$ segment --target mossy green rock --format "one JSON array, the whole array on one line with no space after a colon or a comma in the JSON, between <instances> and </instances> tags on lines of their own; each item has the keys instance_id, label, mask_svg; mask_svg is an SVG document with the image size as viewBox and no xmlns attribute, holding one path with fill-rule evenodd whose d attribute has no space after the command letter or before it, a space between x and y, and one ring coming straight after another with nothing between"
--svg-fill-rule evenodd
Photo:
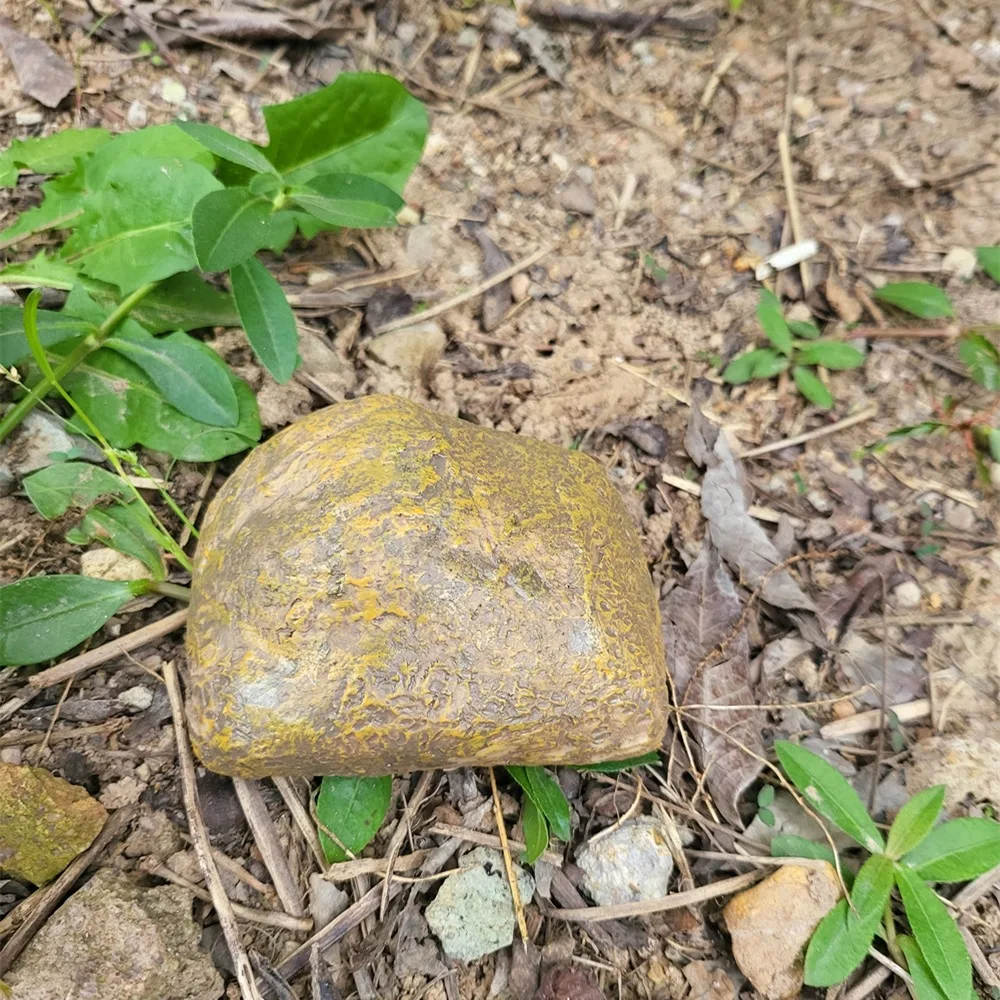
<instances>
[{"instance_id":1,"label":"mossy green rock","mask_svg":"<svg viewBox=\"0 0 1000 1000\"><path fill-rule=\"evenodd\" d=\"M83 789L55 776L43 769L0 762L0 870L10 876L41 886L58 876L74 857L91 845L107 819L107 811Z\"/></svg>"},{"instance_id":2,"label":"mossy green rock","mask_svg":"<svg viewBox=\"0 0 1000 1000\"><path fill-rule=\"evenodd\" d=\"M615 490L600 465L587 456L439 415L398 397L370 396L315 412L256 449L225 484L209 507L195 560L187 640L190 680L188 711L195 751L209 768L234 775L377 775L460 765L586 763L629 757L659 747L666 723L665 663L656 599L638 537Z\"/></svg>"}]
</instances>

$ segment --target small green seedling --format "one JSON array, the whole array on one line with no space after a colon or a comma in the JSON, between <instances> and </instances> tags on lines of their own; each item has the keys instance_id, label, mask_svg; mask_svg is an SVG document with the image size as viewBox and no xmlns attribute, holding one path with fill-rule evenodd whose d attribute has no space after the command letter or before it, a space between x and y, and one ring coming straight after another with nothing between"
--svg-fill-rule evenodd
<instances>
[{"instance_id":1,"label":"small green seedling","mask_svg":"<svg viewBox=\"0 0 1000 1000\"><path fill-rule=\"evenodd\" d=\"M936 405L933 419L895 429L883 439L867 447L867 451L881 451L893 443L907 438L960 435L974 463L981 482L990 483L988 460L1000 463L1000 428L996 427L997 411L1000 407L1000 352L990 335L1000 331L1000 323L966 329L958 340L959 358L967 365L969 379L998 396L990 405L970 413L962 407L962 401L949 396ZM887 285L875 291L876 298L920 319L940 319L956 315L951 300L941 288L924 282L901 282ZM984 272L1000 284L1000 247L979 247L977 258ZM940 549L927 542L922 548L925 555Z\"/></svg>"},{"instance_id":2,"label":"small green seedling","mask_svg":"<svg viewBox=\"0 0 1000 1000\"><path fill-rule=\"evenodd\" d=\"M835 768L810 751L789 742L779 742L774 745L783 770L809 807L857 842L869 855L854 877L849 899L842 899L820 923L809 942L805 963L805 983L821 988L841 983L863 962L877 934L883 939L891 956L911 976L914 1000L966 1000L974 997L971 962L961 932L932 884L968 881L1000 864L1000 824L990 819L962 818L936 825L946 790L942 784L920 792L902 806L885 839L850 784ZM836 864L837 860L827 847L799 837L776 837L771 850L775 856L822 858ZM904 916L909 934L896 928Z\"/></svg>"},{"instance_id":3,"label":"small green seedling","mask_svg":"<svg viewBox=\"0 0 1000 1000\"><path fill-rule=\"evenodd\" d=\"M810 402L824 409L831 409L834 402L831 392L815 371L819 367L836 370L854 369L864 364L865 357L857 348L842 341L823 339L820 331L814 324L802 321L787 321L782 313L780 303L776 296L766 289L762 289L757 315L760 325L772 347L753 349L733 359L724 370L722 378L730 384L743 384L754 379L769 379L791 369L792 377L800 393Z\"/></svg>"},{"instance_id":4,"label":"small green seedling","mask_svg":"<svg viewBox=\"0 0 1000 1000\"><path fill-rule=\"evenodd\" d=\"M773 786L765 784L761 788L757 795L758 817L764 825L770 828L774 827L776 823L776 819L770 807L774 801L775 795L775 790Z\"/></svg>"}]
</instances>

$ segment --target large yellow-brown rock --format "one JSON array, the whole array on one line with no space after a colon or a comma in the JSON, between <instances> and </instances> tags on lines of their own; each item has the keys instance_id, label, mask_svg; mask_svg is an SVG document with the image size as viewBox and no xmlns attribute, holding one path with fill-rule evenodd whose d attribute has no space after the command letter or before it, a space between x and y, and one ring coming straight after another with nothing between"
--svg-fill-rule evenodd
<instances>
[{"instance_id":1,"label":"large yellow-brown rock","mask_svg":"<svg viewBox=\"0 0 1000 1000\"><path fill-rule=\"evenodd\" d=\"M666 718L665 665L656 600L638 537L612 484L598 464L584 455L439 415L398 397L370 396L315 412L256 449L229 479L208 509L195 561L187 645L190 674L189 718L195 749L208 768L234 775L375 775L457 765L585 763L636 755L660 745Z\"/></svg>"}]
</instances>

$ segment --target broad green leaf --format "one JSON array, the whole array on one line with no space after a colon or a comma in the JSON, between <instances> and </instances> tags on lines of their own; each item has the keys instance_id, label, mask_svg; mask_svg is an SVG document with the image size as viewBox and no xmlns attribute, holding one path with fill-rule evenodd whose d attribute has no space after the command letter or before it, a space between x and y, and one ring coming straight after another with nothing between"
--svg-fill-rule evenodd
<instances>
[{"instance_id":1,"label":"broad green leaf","mask_svg":"<svg viewBox=\"0 0 1000 1000\"><path fill-rule=\"evenodd\" d=\"M770 378L787 369L789 361L787 357L770 348L763 348L750 351L739 356L729 363L723 373L724 381L734 384L742 384L754 378Z\"/></svg>"},{"instance_id":2,"label":"broad green leaf","mask_svg":"<svg viewBox=\"0 0 1000 1000\"><path fill-rule=\"evenodd\" d=\"M952 304L943 290L936 286L923 282L900 282L886 285L875 290L874 295L877 300L893 305L910 314L924 319L949 317L954 315Z\"/></svg>"},{"instance_id":3,"label":"broad green leaf","mask_svg":"<svg viewBox=\"0 0 1000 1000\"><path fill-rule=\"evenodd\" d=\"M357 856L374 838L386 815L392 797L392 777L354 778L329 776L323 778L316 804L316 815L320 824L319 839L328 864L348 860L348 856L342 848L324 832L323 827L332 832L344 847Z\"/></svg>"},{"instance_id":4,"label":"broad green leaf","mask_svg":"<svg viewBox=\"0 0 1000 1000\"><path fill-rule=\"evenodd\" d=\"M569 805L558 783L542 767L526 766L507 766L507 770L524 791L535 803L541 811L556 837L567 842L571 836Z\"/></svg>"},{"instance_id":5,"label":"broad green leaf","mask_svg":"<svg viewBox=\"0 0 1000 1000\"><path fill-rule=\"evenodd\" d=\"M944 823L934 829L912 850L903 856L902 863L913 870L921 878L928 881L949 882L965 881L976 877L1000 863L1000 823L990 819L964 817Z\"/></svg>"},{"instance_id":6,"label":"broad green leaf","mask_svg":"<svg viewBox=\"0 0 1000 1000\"><path fill-rule=\"evenodd\" d=\"M239 325L239 317L231 296L217 289L193 271L175 274L161 282L135 307L130 315L143 327L155 334L179 330L187 331L218 326L234 327ZM106 316L122 298L114 286L84 278L82 284L87 293L104 308Z\"/></svg>"},{"instance_id":7,"label":"broad green leaf","mask_svg":"<svg viewBox=\"0 0 1000 1000\"><path fill-rule=\"evenodd\" d=\"M782 314L780 302L775 295L766 289L762 289L760 301L757 307L756 314L764 333L773 345L785 355L791 356L793 345L791 332Z\"/></svg>"},{"instance_id":8,"label":"broad green leaf","mask_svg":"<svg viewBox=\"0 0 1000 1000\"><path fill-rule=\"evenodd\" d=\"M293 187L288 194L297 205L327 224L353 228L390 227L396 225L396 215L405 203L395 191L380 182L354 174L326 174L313 178L306 187Z\"/></svg>"},{"instance_id":9,"label":"broad green leaf","mask_svg":"<svg viewBox=\"0 0 1000 1000\"><path fill-rule=\"evenodd\" d=\"M962 936L944 904L916 873L907 867L895 865L895 877L914 938L933 976L947 997L967 997L972 987L971 962Z\"/></svg>"},{"instance_id":10,"label":"broad green leaf","mask_svg":"<svg viewBox=\"0 0 1000 1000\"><path fill-rule=\"evenodd\" d=\"M18 306L0 306L0 365L7 367L31 355L31 350L25 337L23 323L23 309ZM54 312L47 310L37 310L37 326L40 343L46 347L83 336L94 331L93 324L62 312Z\"/></svg>"},{"instance_id":11,"label":"broad green leaf","mask_svg":"<svg viewBox=\"0 0 1000 1000\"><path fill-rule=\"evenodd\" d=\"M51 519L62 516L71 508L85 509L102 499L131 496L131 490L118 476L100 467L84 462L65 462L49 466L24 478L22 484L30 500L44 518Z\"/></svg>"},{"instance_id":12,"label":"broad green leaf","mask_svg":"<svg viewBox=\"0 0 1000 1000\"><path fill-rule=\"evenodd\" d=\"M977 260L985 272L995 281L1000 283L1000 246L985 247L978 247L976 251Z\"/></svg>"},{"instance_id":13,"label":"broad green leaf","mask_svg":"<svg viewBox=\"0 0 1000 1000\"><path fill-rule=\"evenodd\" d=\"M295 317L281 287L263 264L253 258L230 271L233 296L245 331L256 356L277 382L282 383L290 379L297 365L298 332Z\"/></svg>"},{"instance_id":14,"label":"broad green leaf","mask_svg":"<svg viewBox=\"0 0 1000 1000\"><path fill-rule=\"evenodd\" d=\"M272 164L256 146L221 129L208 124L193 122L178 122L176 126L221 159L241 165L257 173L276 173Z\"/></svg>"},{"instance_id":15,"label":"broad green leaf","mask_svg":"<svg viewBox=\"0 0 1000 1000\"><path fill-rule=\"evenodd\" d=\"M818 339L821 335L820 329L814 324L808 321L792 320L788 320L787 323L790 331L796 336L808 340L813 340Z\"/></svg>"},{"instance_id":16,"label":"broad green leaf","mask_svg":"<svg viewBox=\"0 0 1000 1000\"><path fill-rule=\"evenodd\" d=\"M900 810L889 832L886 851L887 855L894 859L898 859L912 850L930 833L941 810L946 789L944 785L938 785L927 789L912 797Z\"/></svg>"},{"instance_id":17,"label":"broad green leaf","mask_svg":"<svg viewBox=\"0 0 1000 1000\"><path fill-rule=\"evenodd\" d=\"M811 365L821 365L829 369L838 370L845 370L859 367L865 363L865 357L863 353L851 345L843 342L833 341L817 341L801 346L796 357L804 364Z\"/></svg>"},{"instance_id":18,"label":"broad green leaf","mask_svg":"<svg viewBox=\"0 0 1000 1000\"><path fill-rule=\"evenodd\" d=\"M899 934L896 940L906 960L908 970L913 982L913 989L917 1000L949 1000L948 996L942 991L914 939L908 935Z\"/></svg>"},{"instance_id":19,"label":"broad green leaf","mask_svg":"<svg viewBox=\"0 0 1000 1000\"><path fill-rule=\"evenodd\" d=\"M834 853L827 845L812 841L800 836L779 834L773 837L771 841L771 856L776 857L797 857L818 860L825 860L836 868L836 859ZM848 889L853 885L854 873L841 865L841 874Z\"/></svg>"},{"instance_id":20,"label":"broad green leaf","mask_svg":"<svg viewBox=\"0 0 1000 1000\"><path fill-rule=\"evenodd\" d=\"M991 428L988 434L987 441L987 445L990 455L994 462L1000 462L1000 429L996 428Z\"/></svg>"},{"instance_id":21,"label":"broad green leaf","mask_svg":"<svg viewBox=\"0 0 1000 1000\"><path fill-rule=\"evenodd\" d=\"M575 770L602 773L614 773L631 768L659 763L659 754L655 751L640 756L614 761L608 761L591 764L579 765L569 765Z\"/></svg>"},{"instance_id":22,"label":"broad green leaf","mask_svg":"<svg viewBox=\"0 0 1000 1000\"><path fill-rule=\"evenodd\" d=\"M863 962L874 937L877 925L851 921L847 899L841 899L819 924L810 940L806 953L804 973L804 982L810 986L825 987L841 983Z\"/></svg>"},{"instance_id":23,"label":"broad green leaf","mask_svg":"<svg viewBox=\"0 0 1000 1000\"><path fill-rule=\"evenodd\" d=\"M422 153L428 126L426 108L390 76L371 73L341 73L331 85L283 104L262 109L271 141L263 153L290 184L303 185L321 174L352 173L375 179L400 193Z\"/></svg>"},{"instance_id":24,"label":"broad green leaf","mask_svg":"<svg viewBox=\"0 0 1000 1000\"><path fill-rule=\"evenodd\" d=\"M804 797L808 805L834 824L872 853L884 851L884 843L881 835L853 788L837 770L817 755L795 744L785 741L777 741L774 748L785 772Z\"/></svg>"},{"instance_id":25,"label":"broad green leaf","mask_svg":"<svg viewBox=\"0 0 1000 1000\"><path fill-rule=\"evenodd\" d=\"M57 259L47 257L43 250L29 260L10 265L0 270L0 284L21 288L47 287L68 291L78 282L79 278L74 268Z\"/></svg>"},{"instance_id":26,"label":"broad green leaf","mask_svg":"<svg viewBox=\"0 0 1000 1000\"><path fill-rule=\"evenodd\" d=\"M62 257L91 277L114 284L125 294L143 285L192 268L196 262L190 235L190 217L195 204L206 194L222 186L202 165L186 160L136 158L115 164L108 172L105 185L88 198L86 210L74 233L63 247Z\"/></svg>"},{"instance_id":27,"label":"broad green leaf","mask_svg":"<svg viewBox=\"0 0 1000 1000\"><path fill-rule=\"evenodd\" d=\"M198 264L202 271L213 272L224 271L244 262L272 242L271 223L272 204L265 199L254 196L247 188L236 187L210 192L195 205L192 217L192 234Z\"/></svg>"},{"instance_id":28,"label":"broad green leaf","mask_svg":"<svg viewBox=\"0 0 1000 1000\"><path fill-rule=\"evenodd\" d=\"M265 198L273 203L276 198L282 190L282 179L274 173L260 173L252 176L249 180L248 188L253 195Z\"/></svg>"},{"instance_id":29,"label":"broad green leaf","mask_svg":"<svg viewBox=\"0 0 1000 1000\"><path fill-rule=\"evenodd\" d=\"M831 409L834 402L830 391L813 370L802 365L795 365L792 372L794 381L800 392L807 400L824 409Z\"/></svg>"},{"instance_id":30,"label":"broad green leaf","mask_svg":"<svg viewBox=\"0 0 1000 1000\"><path fill-rule=\"evenodd\" d=\"M187 135L175 123L146 127L136 131L121 133L115 136L112 142L105 145L86 161L86 182L89 190L95 191L103 187L113 169L124 163L141 158L161 161L165 159L182 160L201 165L211 172L215 165L215 158L203 145Z\"/></svg>"},{"instance_id":31,"label":"broad green leaf","mask_svg":"<svg viewBox=\"0 0 1000 1000\"><path fill-rule=\"evenodd\" d=\"M83 163L78 163L73 169L63 175L54 177L41 185L43 200L40 204L23 212L11 226L0 233L0 240L9 241L28 233L51 229L69 229L82 214L86 197L84 181L85 168Z\"/></svg>"},{"instance_id":32,"label":"broad green leaf","mask_svg":"<svg viewBox=\"0 0 1000 1000\"><path fill-rule=\"evenodd\" d=\"M123 605L146 588L142 583L113 582L73 575L31 577L0 588L0 666L12 666L39 663L59 656L93 634Z\"/></svg>"},{"instance_id":33,"label":"broad green leaf","mask_svg":"<svg viewBox=\"0 0 1000 1000\"><path fill-rule=\"evenodd\" d=\"M78 526L67 532L65 537L70 543L82 545L95 541L124 554L140 560L150 571L153 579L162 580L166 575L162 552L159 542L159 533L146 512L138 503L116 503L111 506L94 508L85 515Z\"/></svg>"},{"instance_id":34,"label":"broad green leaf","mask_svg":"<svg viewBox=\"0 0 1000 1000\"><path fill-rule=\"evenodd\" d=\"M981 334L970 333L963 336L959 343L959 354L961 359L969 368L969 376L976 382L991 391L1000 391L1000 352L990 340Z\"/></svg>"},{"instance_id":35,"label":"broad green leaf","mask_svg":"<svg viewBox=\"0 0 1000 1000\"><path fill-rule=\"evenodd\" d=\"M545 817L530 796L525 795L522 806L522 813L521 818L526 848L525 860L530 864L537 860L544 851L548 843L548 831Z\"/></svg>"},{"instance_id":36,"label":"broad green leaf","mask_svg":"<svg viewBox=\"0 0 1000 1000\"><path fill-rule=\"evenodd\" d=\"M134 324L129 329L120 331L106 340L106 347L126 357L143 370L168 402L182 413L202 423L231 428L239 421L239 406L228 369L220 357L184 332L179 331L158 339Z\"/></svg>"},{"instance_id":37,"label":"broad green leaf","mask_svg":"<svg viewBox=\"0 0 1000 1000\"><path fill-rule=\"evenodd\" d=\"M0 187L16 185L19 168L42 174L62 174L73 170L77 159L88 155L110 140L112 136L106 130L98 128L85 129L66 129L46 137L15 140L0 157Z\"/></svg>"},{"instance_id":38,"label":"broad green leaf","mask_svg":"<svg viewBox=\"0 0 1000 1000\"><path fill-rule=\"evenodd\" d=\"M199 422L187 416L169 404L145 373L130 361L111 350L100 349L63 379L64 387L115 448L128 448L138 443L185 461L211 461L249 449L260 439L261 427L254 395L245 382L231 375L231 381L239 407L239 420L233 428L223 428ZM62 358L52 357L53 364Z\"/></svg>"}]
</instances>

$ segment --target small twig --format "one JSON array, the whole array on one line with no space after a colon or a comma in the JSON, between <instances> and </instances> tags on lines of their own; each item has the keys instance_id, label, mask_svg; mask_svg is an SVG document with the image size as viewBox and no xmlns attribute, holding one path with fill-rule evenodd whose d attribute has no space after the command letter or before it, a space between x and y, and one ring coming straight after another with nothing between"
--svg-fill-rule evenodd
<instances>
[{"instance_id":1,"label":"small twig","mask_svg":"<svg viewBox=\"0 0 1000 1000\"><path fill-rule=\"evenodd\" d=\"M912 980L907 971L891 959L879 952L874 947L870 947L868 951L868 955L873 958L887 969L894 973L906 983L912 983Z\"/></svg>"},{"instance_id":2,"label":"small twig","mask_svg":"<svg viewBox=\"0 0 1000 1000\"><path fill-rule=\"evenodd\" d=\"M461 840L500 850L503 846L499 837L476 830L447 823L436 823L427 828L426 832L432 835L444 836ZM547 850L539 857L546 862L560 868L564 862L564 858L551 850ZM511 849L520 853L528 850L525 844L512 838L508 837L507 842Z\"/></svg>"},{"instance_id":3,"label":"small twig","mask_svg":"<svg viewBox=\"0 0 1000 1000\"><path fill-rule=\"evenodd\" d=\"M941 338L954 339L961 331L957 324L950 324L944 327L905 327L861 326L852 328L848 334L850 338L907 339Z\"/></svg>"},{"instance_id":4,"label":"small twig","mask_svg":"<svg viewBox=\"0 0 1000 1000\"><path fill-rule=\"evenodd\" d=\"M892 971L879 964L878 966L847 993L841 1000L863 1000L876 990L880 985L892 975Z\"/></svg>"},{"instance_id":5,"label":"small twig","mask_svg":"<svg viewBox=\"0 0 1000 1000\"><path fill-rule=\"evenodd\" d=\"M395 861L401 849L403 843L411 827L411 820L427 795L437 772L431 770L422 773L415 789L400 818L391 838L386 855L386 875L379 915L379 920L384 920L389 900L388 891Z\"/></svg>"},{"instance_id":6,"label":"small twig","mask_svg":"<svg viewBox=\"0 0 1000 1000\"><path fill-rule=\"evenodd\" d=\"M388 870L388 858L359 858L329 865L323 873L323 878L332 882L349 881L361 875L377 875L384 878ZM430 853L430 849L422 849L409 854L399 855L394 860L393 871L411 871L419 869Z\"/></svg>"},{"instance_id":7,"label":"small twig","mask_svg":"<svg viewBox=\"0 0 1000 1000\"><path fill-rule=\"evenodd\" d=\"M181 776L183 799L193 846L208 887L230 955L244 1000L262 1000L247 953L244 947L231 903L226 894L213 857L209 835L201 812L192 752L188 736L181 690L176 668L172 661L167 661L162 669L170 701Z\"/></svg>"},{"instance_id":8,"label":"small twig","mask_svg":"<svg viewBox=\"0 0 1000 1000\"><path fill-rule=\"evenodd\" d=\"M622 188L618 196L615 216L613 226L614 231L620 230L625 222L626 215L635 195L638 185L638 176L633 172L627 172Z\"/></svg>"},{"instance_id":9,"label":"small twig","mask_svg":"<svg viewBox=\"0 0 1000 1000\"><path fill-rule=\"evenodd\" d=\"M820 736L825 739L845 739L849 737L875 731L880 727L881 710L877 708L828 723L820 729ZM902 723L912 722L930 715L931 704L929 699L919 699L911 702L887 707Z\"/></svg>"},{"instance_id":10,"label":"small twig","mask_svg":"<svg viewBox=\"0 0 1000 1000\"><path fill-rule=\"evenodd\" d=\"M671 894L659 899L592 907L549 910L547 915L570 922L590 923L631 917L672 910L695 905L720 896L732 894L746 888L760 880L761 872L749 872L685 892Z\"/></svg>"},{"instance_id":11,"label":"small twig","mask_svg":"<svg viewBox=\"0 0 1000 1000\"><path fill-rule=\"evenodd\" d=\"M479 283L470 289L422 312L400 318L379 327L375 332L379 334L419 324L432 317L443 314L453 308L479 296L493 287L507 280L536 263L552 251L555 246L547 246L538 249L527 257Z\"/></svg>"},{"instance_id":12,"label":"small twig","mask_svg":"<svg viewBox=\"0 0 1000 1000\"><path fill-rule=\"evenodd\" d=\"M292 817L318 865L321 871L326 867L326 861L314 825L311 821L308 811L299 796L291 779L287 777L274 777L272 780L282 797Z\"/></svg>"},{"instance_id":13,"label":"small twig","mask_svg":"<svg viewBox=\"0 0 1000 1000\"><path fill-rule=\"evenodd\" d=\"M191 510L184 525L178 541L179 546L184 549L190 539L193 529L197 521L212 483L217 466L217 462L211 462L206 470L198 489L196 501Z\"/></svg>"},{"instance_id":14,"label":"small twig","mask_svg":"<svg viewBox=\"0 0 1000 1000\"><path fill-rule=\"evenodd\" d=\"M639 809L643 795L644 787L641 778L637 776L637 782L635 795L633 801L625 813L620 816L615 822L606 828L599 831L591 837L588 843L593 844L612 834L631 818Z\"/></svg>"},{"instance_id":15,"label":"small twig","mask_svg":"<svg viewBox=\"0 0 1000 1000\"><path fill-rule=\"evenodd\" d=\"M39 746L35 756L35 762L37 766L45 754L52 736L53 731L59 718L62 707L71 689L73 682L73 678L69 678L59 699L53 712L52 718L45 733L44 738Z\"/></svg>"},{"instance_id":16,"label":"small twig","mask_svg":"<svg viewBox=\"0 0 1000 1000\"><path fill-rule=\"evenodd\" d=\"M700 100L698 109L693 120L692 131L699 132L705 122L705 113L712 101L720 83L739 56L739 50L731 49L720 61L706 84Z\"/></svg>"},{"instance_id":17,"label":"small twig","mask_svg":"<svg viewBox=\"0 0 1000 1000\"><path fill-rule=\"evenodd\" d=\"M136 806L125 806L115 812L107 821L101 831L89 847L74 859L50 886L38 891L37 901L33 902L29 913L22 924L0 951L0 977L2 977L83 873L104 850L121 835L136 812ZM22 907L31 901L26 900Z\"/></svg>"},{"instance_id":18,"label":"small twig","mask_svg":"<svg viewBox=\"0 0 1000 1000\"><path fill-rule=\"evenodd\" d=\"M965 886L954 897L951 902L961 910L966 910L996 886L1000 884L1000 865L997 865Z\"/></svg>"},{"instance_id":19,"label":"small twig","mask_svg":"<svg viewBox=\"0 0 1000 1000\"><path fill-rule=\"evenodd\" d=\"M184 626L189 611L185 608L92 650L86 652L28 678L28 683L34 688L42 688L57 684L158 639Z\"/></svg>"},{"instance_id":20,"label":"small twig","mask_svg":"<svg viewBox=\"0 0 1000 1000\"><path fill-rule=\"evenodd\" d=\"M878 407L874 404L858 413L835 422L798 435L743 451L738 454L740 458L751 458L766 454L813 440L829 435L869 420L878 413Z\"/></svg>"},{"instance_id":21,"label":"small twig","mask_svg":"<svg viewBox=\"0 0 1000 1000\"><path fill-rule=\"evenodd\" d=\"M786 199L788 207L793 238L796 243L800 243L805 239L796 192L789 146L789 138L787 132L783 131L778 134L779 153L786 193ZM804 293L808 294L812 286L808 261L802 261L799 266Z\"/></svg>"},{"instance_id":22,"label":"small twig","mask_svg":"<svg viewBox=\"0 0 1000 1000\"><path fill-rule=\"evenodd\" d=\"M522 940L526 946L529 939L523 904L520 893L517 877L515 873L502 812L502 807L493 767L489 767L488 771L493 799L495 819L497 824L503 858L510 889L519 932Z\"/></svg>"},{"instance_id":23,"label":"small twig","mask_svg":"<svg viewBox=\"0 0 1000 1000\"><path fill-rule=\"evenodd\" d=\"M959 929L965 942L974 966L983 983L994 991L1000 987L1000 978L990 964L972 933L967 927L959 925Z\"/></svg>"},{"instance_id":24,"label":"small twig","mask_svg":"<svg viewBox=\"0 0 1000 1000\"><path fill-rule=\"evenodd\" d=\"M885 728L887 713L888 666L889 660L889 640L888 629L885 624L888 610L887 587L885 574L880 574L881 599L883 623L881 676L880 680L878 729L872 773L867 805L869 813L873 813L885 741Z\"/></svg>"},{"instance_id":25,"label":"small twig","mask_svg":"<svg viewBox=\"0 0 1000 1000\"><path fill-rule=\"evenodd\" d=\"M217 863L253 889L266 897L270 897L273 893L273 886L269 886L262 882L245 869L242 865L217 848L213 847L213 854Z\"/></svg>"},{"instance_id":26,"label":"small twig","mask_svg":"<svg viewBox=\"0 0 1000 1000\"><path fill-rule=\"evenodd\" d=\"M256 781L234 777L233 782L239 801L264 863L270 875L279 899L286 911L294 916L302 916L305 912L299 890L289 868L288 861L261 793L259 785Z\"/></svg>"},{"instance_id":27,"label":"small twig","mask_svg":"<svg viewBox=\"0 0 1000 1000\"><path fill-rule=\"evenodd\" d=\"M265 926L269 926L297 932L308 932L314 929L311 917L293 916L281 911L258 909L235 903L231 903L234 914L241 919ZM208 891L179 875L153 857L148 857L141 862L140 867L152 875L185 888L195 896L207 902L212 902L212 897Z\"/></svg>"},{"instance_id":28,"label":"small twig","mask_svg":"<svg viewBox=\"0 0 1000 1000\"><path fill-rule=\"evenodd\" d=\"M701 497L701 485L692 481L666 472L661 472L661 479L670 486L696 497ZM780 523L783 516L780 512L773 509L754 505L747 510L750 515L756 519L770 523Z\"/></svg>"}]
</instances>

